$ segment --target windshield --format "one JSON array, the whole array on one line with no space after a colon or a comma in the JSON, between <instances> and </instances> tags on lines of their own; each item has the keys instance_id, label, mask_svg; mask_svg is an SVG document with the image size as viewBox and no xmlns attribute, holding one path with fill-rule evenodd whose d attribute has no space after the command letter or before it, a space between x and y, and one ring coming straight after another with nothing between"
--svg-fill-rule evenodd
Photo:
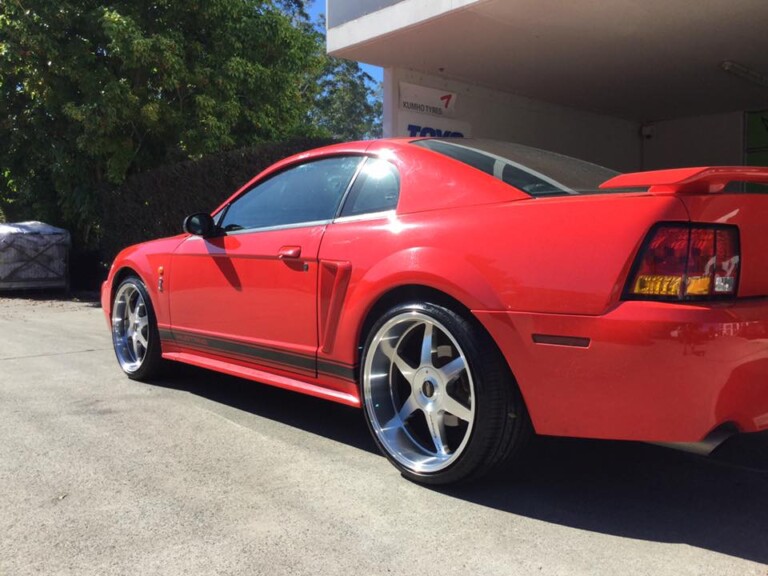
<instances>
[{"instance_id":1,"label":"windshield","mask_svg":"<svg viewBox=\"0 0 768 576\"><path fill-rule=\"evenodd\" d=\"M486 173L535 197L597 192L600 184L619 174L615 171L581 160L531 147L508 142L478 139L425 139L413 141L412 144L443 154Z\"/></svg>"}]
</instances>

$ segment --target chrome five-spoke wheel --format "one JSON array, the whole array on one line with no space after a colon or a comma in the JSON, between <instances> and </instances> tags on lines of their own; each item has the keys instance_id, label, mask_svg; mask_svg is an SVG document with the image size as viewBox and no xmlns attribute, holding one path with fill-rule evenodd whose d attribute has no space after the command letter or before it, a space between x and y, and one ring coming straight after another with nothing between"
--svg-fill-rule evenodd
<instances>
[{"instance_id":1,"label":"chrome five-spoke wheel","mask_svg":"<svg viewBox=\"0 0 768 576\"><path fill-rule=\"evenodd\" d=\"M154 325L154 316L146 290L138 278L129 277L119 285L115 295L112 308L112 332L114 349L119 363L124 372L132 377L145 378L153 372L159 360L159 352L156 327Z\"/></svg>"},{"instance_id":2,"label":"chrome five-spoke wheel","mask_svg":"<svg viewBox=\"0 0 768 576\"><path fill-rule=\"evenodd\" d=\"M504 422L507 415L516 413L508 408L514 384L496 355L486 349L487 336L460 316L446 308L430 304L398 306L383 316L371 331L364 350L361 384L366 419L376 442L385 454L403 474L416 481L437 484L464 480L484 471L505 457L516 426Z\"/></svg>"}]
</instances>

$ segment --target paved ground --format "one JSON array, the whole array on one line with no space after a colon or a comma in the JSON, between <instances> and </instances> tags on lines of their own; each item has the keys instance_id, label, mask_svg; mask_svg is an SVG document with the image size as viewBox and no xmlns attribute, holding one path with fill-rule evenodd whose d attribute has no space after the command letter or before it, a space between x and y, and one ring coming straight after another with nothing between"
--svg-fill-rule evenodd
<instances>
[{"instance_id":1,"label":"paved ground","mask_svg":"<svg viewBox=\"0 0 768 576\"><path fill-rule=\"evenodd\" d=\"M177 376L150 385L131 382L118 372L101 311L92 303L0 298L0 575L53 574L88 575L328 574L481 575L507 574L768 575L768 435L738 439L722 447L717 459L704 459L648 445L570 440L540 440L522 471L467 488L444 491L426 489L404 481L373 448L359 411L199 370L184 369Z\"/></svg>"}]
</instances>

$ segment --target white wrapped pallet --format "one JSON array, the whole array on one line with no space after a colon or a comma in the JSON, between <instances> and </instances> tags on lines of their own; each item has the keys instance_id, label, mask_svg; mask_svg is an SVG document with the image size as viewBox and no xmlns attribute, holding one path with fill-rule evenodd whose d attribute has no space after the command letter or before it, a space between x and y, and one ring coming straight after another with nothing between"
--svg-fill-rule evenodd
<instances>
[{"instance_id":1,"label":"white wrapped pallet","mask_svg":"<svg viewBox=\"0 0 768 576\"><path fill-rule=\"evenodd\" d=\"M68 288L68 253L71 241L69 231L36 221L0 224L0 290L35 288Z\"/></svg>"}]
</instances>

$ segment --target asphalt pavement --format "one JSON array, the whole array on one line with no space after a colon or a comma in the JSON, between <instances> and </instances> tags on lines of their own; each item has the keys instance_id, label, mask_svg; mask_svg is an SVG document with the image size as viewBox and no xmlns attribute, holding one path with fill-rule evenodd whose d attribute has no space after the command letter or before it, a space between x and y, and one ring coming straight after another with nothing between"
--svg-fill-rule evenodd
<instances>
[{"instance_id":1,"label":"asphalt pavement","mask_svg":"<svg viewBox=\"0 0 768 576\"><path fill-rule=\"evenodd\" d=\"M514 470L467 487L435 490L409 483L375 450L359 410L184 366L172 375L147 385L127 380L117 367L104 318L96 303L0 295L0 575L295 575L615 575L768 575L768 435L746 436L729 441L710 459L643 444L564 439L538 439L526 459Z\"/></svg>"}]
</instances>

